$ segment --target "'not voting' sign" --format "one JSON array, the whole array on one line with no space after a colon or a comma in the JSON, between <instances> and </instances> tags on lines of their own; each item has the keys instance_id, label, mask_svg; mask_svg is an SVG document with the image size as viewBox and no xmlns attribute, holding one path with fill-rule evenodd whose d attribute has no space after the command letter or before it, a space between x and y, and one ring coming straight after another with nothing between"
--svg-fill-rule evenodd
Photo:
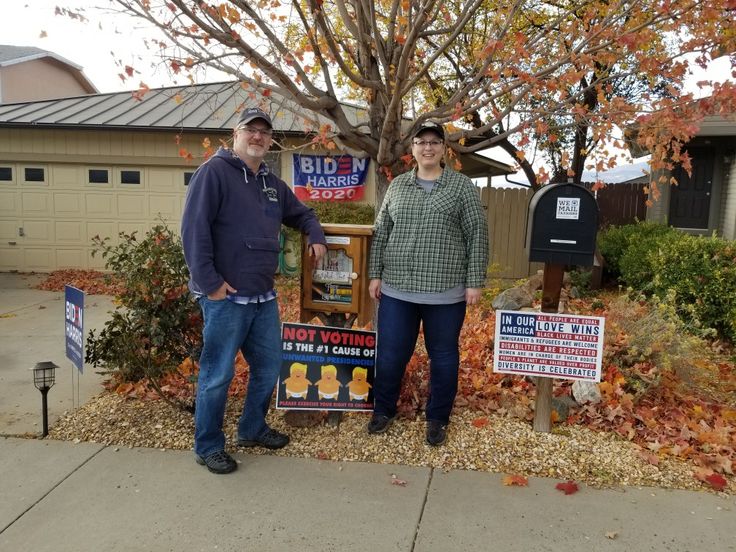
<instances>
[{"instance_id":1,"label":"'not voting' sign","mask_svg":"<svg viewBox=\"0 0 736 552\"><path fill-rule=\"evenodd\" d=\"M601 380L601 370L605 319L601 317L584 316L565 314L507 311L496 311L496 320L494 355L494 372L597 382Z\"/></svg>"},{"instance_id":2,"label":"'not voting' sign","mask_svg":"<svg viewBox=\"0 0 736 552\"><path fill-rule=\"evenodd\" d=\"M352 411L368 411L373 409L373 389L376 336L374 331L347 329L291 323L282 323L282 367L278 386L276 407L284 409Z\"/></svg>"}]
</instances>

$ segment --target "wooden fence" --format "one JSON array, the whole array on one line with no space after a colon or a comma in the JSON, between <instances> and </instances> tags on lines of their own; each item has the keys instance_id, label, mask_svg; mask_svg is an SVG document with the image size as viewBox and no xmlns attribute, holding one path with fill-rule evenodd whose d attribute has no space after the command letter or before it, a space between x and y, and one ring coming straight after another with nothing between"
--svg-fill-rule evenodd
<instances>
[{"instance_id":1,"label":"wooden fence","mask_svg":"<svg viewBox=\"0 0 736 552\"><path fill-rule=\"evenodd\" d=\"M610 185L595 192L599 209L599 229L611 225L622 225L645 220L647 211L645 188L645 184L624 183L620 184ZM589 188L593 186L586 183L585 186Z\"/></svg>"},{"instance_id":2,"label":"wooden fence","mask_svg":"<svg viewBox=\"0 0 736 552\"><path fill-rule=\"evenodd\" d=\"M542 263L530 263L525 248L528 206L533 193L531 189L493 188L486 187L481 191L481 201L486 211L489 230L489 241L491 249L491 262L494 268L490 278L513 279L525 278L544 267ZM596 192L599 209L600 228L612 224L618 225L631 223L637 220L644 220L646 216L646 208L643 184L617 184L608 186Z\"/></svg>"}]
</instances>

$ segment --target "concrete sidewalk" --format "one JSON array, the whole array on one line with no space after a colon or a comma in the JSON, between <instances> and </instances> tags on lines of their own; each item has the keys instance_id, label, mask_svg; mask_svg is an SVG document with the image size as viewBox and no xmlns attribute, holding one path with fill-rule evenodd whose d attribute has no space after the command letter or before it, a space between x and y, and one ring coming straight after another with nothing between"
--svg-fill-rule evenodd
<instances>
[{"instance_id":1,"label":"concrete sidewalk","mask_svg":"<svg viewBox=\"0 0 736 552\"><path fill-rule=\"evenodd\" d=\"M417 552L478 551L666 551L736 551L736 504L733 497L727 499L706 493L646 489L594 490L581 485L580 491L567 497L555 489L555 480L531 477L528 487L505 487L499 474L456 471L446 472L425 468L236 454L240 470L226 476L214 476L195 463L190 452L108 447L91 444L9 438L0 439L3 473L0 483L0 550L41 552L122 551L320 551L368 550ZM392 485L394 475L407 485Z\"/></svg>"},{"instance_id":2,"label":"concrete sidewalk","mask_svg":"<svg viewBox=\"0 0 736 552\"><path fill-rule=\"evenodd\" d=\"M193 453L7 437L0 437L0 551L7 552L164 551L326 551L365 550L420 552L477 550L522 551L736 551L736 497L725 498L704 492L666 491L659 489L594 490L581 485L579 493L567 496L555 489L556 479L530 478L528 487L504 487L501 474L398 466L237 454L238 472L216 477L194 462ZM49 396L53 419L71 405L71 362L64 357L62 294L30 290L27 276L0 274L0 315L0 334L0 435L38 434L40 425L40 394L33 386L29 370L37 361L50 360L63 367ZM88 297L84 325L100 327L111 307L109 298ZM89 367L80 381L81 403L101 390L98 378Z\"/></svg>"}]
</instances>

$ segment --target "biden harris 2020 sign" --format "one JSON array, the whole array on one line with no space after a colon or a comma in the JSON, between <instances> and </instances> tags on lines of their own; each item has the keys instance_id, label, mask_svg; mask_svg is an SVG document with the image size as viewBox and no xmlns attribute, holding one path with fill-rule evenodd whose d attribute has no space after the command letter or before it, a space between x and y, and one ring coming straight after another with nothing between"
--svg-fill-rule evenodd
<instances>
[{"instance_id":1,"label":"biden harris 2020 sign","mask_svg":"<svg viewBox=\"0 0 736 552\"><path fill-rule=\"evenodd\" d=\"M368 168L370 162L370 158L358 158L348 154L336 156L293 154L294 189L295 193L300 200L335 201L358 201L363 199Z\"/></svg>"}]
</instances>

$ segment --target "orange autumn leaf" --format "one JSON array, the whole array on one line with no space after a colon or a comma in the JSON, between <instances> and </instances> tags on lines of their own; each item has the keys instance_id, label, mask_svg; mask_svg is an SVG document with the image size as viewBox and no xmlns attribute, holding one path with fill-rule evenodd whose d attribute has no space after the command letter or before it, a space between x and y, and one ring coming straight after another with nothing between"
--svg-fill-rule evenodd
<instances>
[{"instance_id":1,"label":"orange autumn leaf","mask_svg":"<svg viewBox=\"0 0 736 552\"><path fill-rule=\"evenodd\" d=\"M476 418L472 421L472 425L476 427L476 428L480 428L484 427L489 424L489 420L487 418L483 417L478 417L480 418Z\"/></svg>"},{"instance_id":2,"label":"orange autumn leaf","mask_svg":"<svg viewBox=\"0 0 736 552\"><path fill-rule=\"evenodd\" d=\"M526 477L519 475L505 475L502 481L505 486L528 486L528 480Z\"/></svg>"}]
</instances>

